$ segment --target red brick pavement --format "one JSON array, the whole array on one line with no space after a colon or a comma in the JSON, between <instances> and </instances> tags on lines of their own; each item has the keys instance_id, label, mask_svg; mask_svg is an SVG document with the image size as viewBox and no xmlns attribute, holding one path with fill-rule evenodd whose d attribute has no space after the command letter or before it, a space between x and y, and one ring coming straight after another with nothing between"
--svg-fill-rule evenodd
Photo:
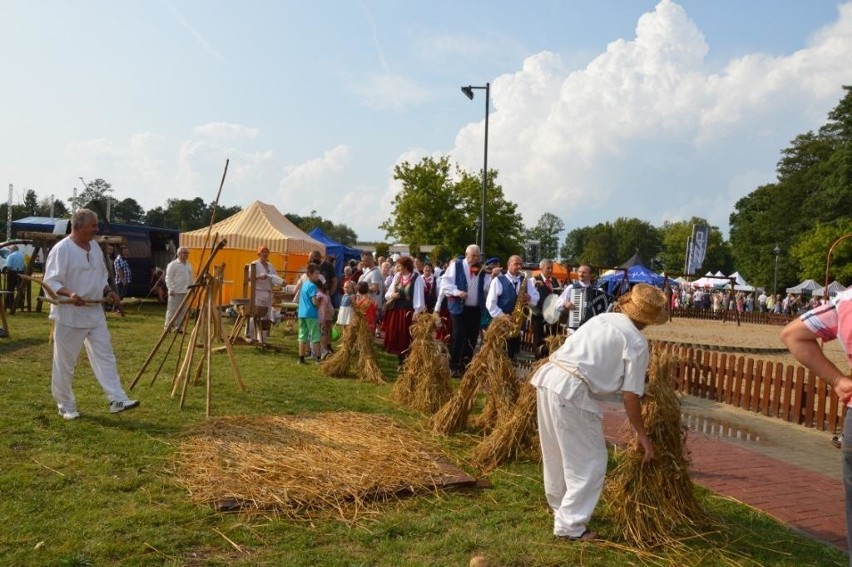
<instances>
[{"instance_id":1,"label":"red brick pavement","mask_svg":"<svg viewBox=\"0 0 852 567\"><path fill-rule=\"evenodd\" d=\"M847 551L844 497L842 483L838 480L762 454L731 443L691 431L687 441L691 456L691 479L717 493L745 503L808 535ZM604 404L604 432L610 441L624 441L625 429L629 429L624 411L617 405Z\"/></svg>"}]
</instances>

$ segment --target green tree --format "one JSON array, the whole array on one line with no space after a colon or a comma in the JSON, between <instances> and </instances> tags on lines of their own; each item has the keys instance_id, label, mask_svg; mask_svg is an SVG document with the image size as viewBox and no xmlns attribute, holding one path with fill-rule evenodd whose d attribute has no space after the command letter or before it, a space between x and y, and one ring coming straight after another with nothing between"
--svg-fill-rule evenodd
<instances>
[{"instance_id":1,"label":"green tree","mask_svg":"<svg viewBox=\"0 0 852 567\"><path fill-rule=\"evenodd\" d=\"M121 201L113 203L111 214L111 221L117 223L133 224L140 225L145 223L145 211L135 199L127 198Z\"/></svg>"},{"instance_id":2,"label":"green tree","mask_svg":"<svg viewBox=\"0 0 852 567\"><path fill-rule=\"evenodd\" d=\"M405 162L395 167L394 178L402 183L402 190L394 197L391 217L379 226L387 236L401 242L423 244L441 244L450 250L462 252L468 244L477 242L477 219L481 209L481 179L456 166L453 176L447 156L437 159L426 157L415 165ZM491 169L488 176L486 211L486 254L504 256L523 253L523 225L517 213L517 205L504 199L502 188L496 184L497 172Z\"/></svg>"},{"instance_id":3,"label":"green tree","mask_svg":"<svg viewBox=\"0 0 852 567\"><path fill-rule=\"evenodd\" d=\"M310 215L305 217L285 212L285 216L298 227L306 233L316 228L320 228L325 234L334 240L348 246L354 246L357 242L357 233L351 228L344 224L337 224L318 215L316 211L311 211Z\"/></svg>"},{"instance_id":4,"label":"green tree","mask_svg":"<svg viewBox=\"0 0 852 567\"><path fill-rule=\"evenodd\" d=\"M824 284L828 253L832 244L843 236L852 235L852 219L847 218L828 225L819 223L811 230L800 235L790 250L790 254L799 266L798 280L811 279ZM852 282L852 237L838 244L831 258L830 279L846 283Z\"/></svg>"},{"instance_id":5,"label":"green tree","mask_svg":"<svg viewBox=\"0 0 852 567\"><path fill-rule=\"evenodd\" d=\"M774 278L775 258L773 250L777 245L782 251L778 259L778 288L796 284L800 273L810 270L801 264L805 257L792 252L800 237L812 230L815 222L830 224L848 218L852 207L852 88L844 86L845 95L835 108L829 112L827 122L816 133L811 131L796 137L784 151L777 167L778 181L761 187L737 202L730 218L732 251L738 269L743 273L753 274L754 284L770 286Z\"/></svg>"},{"instance_id":6,"label":"green tree","mask_svg":"<svg viewBox=\"0 0 852 567\"><path fill-rule=\"evenodd\" d=\"M0 241L5 241L7 233L8 204L4 202L5 203L0 204ZM11 217L13 221L29 216L24 206L25 205L20 205L12 204L12 213Z\"/></svg>"},{"instance_id":7,"label":"green tree","mask_svg":"<svg viewBox=\"0 0 852 567\"><path fill-rule=\"evenodd\" d=\"M612 234L614 241L616 262L622 263L637 253L650 267L651 261L657 258L662 249L662 240L659 230L650 223L636 218L622 218L617 219L612 226Z\"/></svg>"},{"instance_id":8,"label":"green tree","mask_svg":"<svg viewBox=\"0 0 852 567\"><path fill-rule=\"evenodd\" d=\"M39 210L38 199L37 195L35 191L31 189L26 191L24 199L24 206L26 213L30 216L35 216L39 215Z\"/></svg>"},{"instance_id":9,"label":"green tree","mask_svg":"<svg viewBox=\"0 0 852 567\"><path fill-rule=\"evenodd\" d=\"M527 239L540 241L540 247L539 252L541 258L548 258L553 259L557 257L559 250L559 235L564 229L564 222L554 214L547 212L540 217L535 227L527 230Z\"/></svg>"},{"instance_id":10,"label":"green tree","mask_svg":"<svg viewBox=\"0 0 852 567\"><path fill-rule=\"evenodd\" d=\"M213 203L206 204L200 197L191 200L177 199L168 199L165 207L157 207L150 210L144 217L144 221L148 226L175 229L183 231L189 231L209 226L213 211ZM225 206L219 205L216 210L215 222L219 222L241 211L241 206Z\"/></svg>"},{"instance_id":11,"label":"green tree","mask_svg":"<svg viewBox=\"0 0 852 567\"><path fill-rule=\"evenodd\" d=\"M71 202L73 208L86 208L95 212L101 220L107 220L107 201L112 198L110 194L113 190L111 184L101 178L98 178L87 184L82 192L78 194L76 198L72 197L69 201Z\"/></svg>"},{"instance_id":12,"label":"green tree","mask_svg":"<svg viewBox=\"0 0 852 567\"><path fill-rule=\"evenodd\" d=\"M659 230L662 240L662 249L658 257L662 265L656 268L661 269L671 274L682 274L685 268L687 239L692 235L693 225L709 225L708 220L698 217L693 217L688 221L680 221L676 222L666 221ZM704 262L698 271L702 275L709 271L715 272L721 271L727 275L734 271L730 245L725 241L719 228L715 226L710 226ZM748 281L751 275L737 267Z\"/></svg>"},{"instance_id":13,"label":"green tree","mask_svg":"<svg viewBox=\"0 0 852 567\"><path fill-rule=\"evenodd\" d=\"M381 257L388 258L390 255L390 246L386 243L382 242L376 244L375 251L375 258Z\"/></svg>"},{"instance_id":14,"label":"green tree","mask_svg":"<svg viewBox=\"0 0 852 567\"><path fill-rule=\"evenodd\" d=\"M36 215L41 216L59 218L66 218L70 216L70 212L63 201L55 198L52 203L50 197L40 199Z\"/></svg>"},{"instance_id":15,"label":"green tree","mask_svg":"<svg viewBox=\"0 0 852 567\"><path fill-rule=\"evenodd\" d=\"M560 250L560 256L565 262L572 266L577 266L581 261L588 237L591 231L591 227L580 227L567 232L565 240Z\"/></svg>"},{"instance_id":16,"label":"green tree","mask_svg":"<svg viewBox=\"0 0 852 567\"><path fill-rule=\"evenodd\" d=\"M598 267L609 267L618 265L623 260L619 260L616 254L616 246L612 224L608 223L599 223L591 228L587 236L584 248L580 257L580 263Z\"/></svg>"}]
</instances>

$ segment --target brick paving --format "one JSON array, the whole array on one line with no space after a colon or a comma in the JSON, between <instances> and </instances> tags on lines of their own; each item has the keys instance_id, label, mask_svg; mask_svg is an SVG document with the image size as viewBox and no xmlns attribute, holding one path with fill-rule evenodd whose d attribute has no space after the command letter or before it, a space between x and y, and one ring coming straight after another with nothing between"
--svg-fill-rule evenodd
<instances>
[{"instance_id":1,"label":"brick paving","mask_svg":"<svg viewBox=\"0 0 852 567\"><path fill-rule=\"evenodd\" d=\"M690 479L715 492L754 507L801 532L843 550L847 550L843 486L840 477L840 451L830 445L830 435L819 432L794 430L787 424L740 410L733 416L730 409L715 409L705 404L703 415L711 415L715 412L728 423L736 419L739 425L750 422L747 426L760 429L764 443L743 443L732 436L712 435L691 430L686 440L691 456ZM623 407L616 403L608 402L602 404L605 415L604 425L607 438L618 443L624 439L625 428L629 429Z\"/></svg>"}]
</instances>

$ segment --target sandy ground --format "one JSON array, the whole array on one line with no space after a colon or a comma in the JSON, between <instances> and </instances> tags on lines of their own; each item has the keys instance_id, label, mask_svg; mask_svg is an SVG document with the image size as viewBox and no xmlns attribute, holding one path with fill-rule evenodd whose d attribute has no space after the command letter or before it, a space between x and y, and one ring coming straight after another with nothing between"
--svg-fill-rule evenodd
<instances>
[{"instance_id":1,"label":"sandy ground","mask_svg":"<svg viewBox=\"0 0 852 567\"><path fill-rule=\"evenodd\" d=\"M678 318L664 325L647 327L644 332L649 339L675 342L766 349L785 349L779 338L782 327L770 325L748 324L737 326L736 322L727 322ZM824 350L827 356L843 371L849 371L849 364L846 357L836 340L825 344ZM749 357L775 361L780 361L785 364L797 364L794 358L785 351L777 353L743 354Z\"/></svg>"}]
</instances>

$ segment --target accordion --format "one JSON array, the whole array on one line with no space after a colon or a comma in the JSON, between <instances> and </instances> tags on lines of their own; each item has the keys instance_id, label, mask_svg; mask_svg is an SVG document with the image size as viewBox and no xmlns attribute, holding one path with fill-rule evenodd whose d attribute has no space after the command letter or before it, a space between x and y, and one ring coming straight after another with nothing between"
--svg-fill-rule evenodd
<instances>
[{"instance_id":1,"label":"accordion","mask_svg":"<svg viewBox=\"0 0 852 567\"><path fill-rule=\"evenodd\" d=\"M590 286L591 287L571 289L569 293L569 301L574 305L573 309L568 312L568 319L567 326L572 329L578 328L584 323L596 315L607 312L610 308L610 296L601 290Z\"/></svg>"}]
</instances>

